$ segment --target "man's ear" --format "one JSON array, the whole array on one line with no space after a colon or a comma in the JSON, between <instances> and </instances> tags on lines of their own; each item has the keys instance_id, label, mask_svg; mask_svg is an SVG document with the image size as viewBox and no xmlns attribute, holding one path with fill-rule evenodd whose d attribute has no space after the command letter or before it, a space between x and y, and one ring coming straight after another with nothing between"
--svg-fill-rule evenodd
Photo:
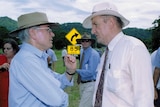
<instances>
[{"instance_id":1,"label":"man's ear","mask_svg":"<svg viewBox=\"0 0 160 107\"><path fill-rule=\"evenodd\" d=\"M36 30L32 28L30 28L29 31L30 38L35 40L36 38Z\"/></svg>"}]
</instances>

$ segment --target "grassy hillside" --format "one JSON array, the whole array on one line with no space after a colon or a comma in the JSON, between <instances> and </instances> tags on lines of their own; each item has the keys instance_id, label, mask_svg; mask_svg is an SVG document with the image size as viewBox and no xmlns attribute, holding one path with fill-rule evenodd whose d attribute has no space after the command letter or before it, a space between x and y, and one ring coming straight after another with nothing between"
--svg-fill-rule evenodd
<instances>
[{"instance_id":1,"label":"grassy hillside","mask_svg":"<svg viewBox=\"0 0 160 107\"><path fill-rule=\"evenodd\" d=\"M8 17L0 17L0 26L6 27L9 31L15 30L17 27L17 21L14 20Z\"/></svg>"}]
</instances>

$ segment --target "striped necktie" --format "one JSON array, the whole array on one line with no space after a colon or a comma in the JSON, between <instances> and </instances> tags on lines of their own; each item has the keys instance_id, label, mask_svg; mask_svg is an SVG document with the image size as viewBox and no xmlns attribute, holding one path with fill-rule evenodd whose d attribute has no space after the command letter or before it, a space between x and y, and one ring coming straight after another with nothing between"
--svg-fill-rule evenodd
<instances>
[{"instance_id":1,"label":"striped necktie","mask_svg":"<svg viewBox=\"0 0 160 107\"><path fill-rule=\"evenodd\" d=\"M96 94L95 103L94 107L102 107L102 103L103 91L104 77L105 71L105 67L107 59L108 50L108 46L106 49L104 61L103 66L103 68L101 73L99 82Z\"/></svg>"}]
</instances>

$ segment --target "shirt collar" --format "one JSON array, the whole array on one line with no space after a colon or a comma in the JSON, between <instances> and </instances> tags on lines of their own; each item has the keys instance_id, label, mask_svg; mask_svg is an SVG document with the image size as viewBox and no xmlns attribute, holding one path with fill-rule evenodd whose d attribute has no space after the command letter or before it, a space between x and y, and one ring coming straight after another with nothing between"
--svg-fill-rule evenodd
<instances>
[{"instance_id":1,"label":"shirt collar","mask_svg":"<svg viewBox=\"0 0 160 107\"><path fill-rule=\"evenodd\" d=\"M42 51L32 45L28 43L23 43L21 48L26 50L27 51L28 51L34 54L39 57L48 57L48 54L44 51Z\"/></svg>"},{"instance_id":2,"label":"shirt collar","mask_svg":"<svg viewBox=\"0 0 160 107\"><path fill-rule=\"evenodd\" d=\"M90 49L91 51L91 46L88 47L88 48L84 50L83 48L83 52L85 53L89 51Z\"/></svg>"},{"instance_id":3,"label":"shirt collar","mask_svg":"<svg viewBox=\"0 0 160 107\"><path fill-rule=\"evenodd\" d=\"M124 35L123 32L121 32L117 34L111 41L108 45L108 48L111 52L117 43L122 37Z\"/></svg>"}]
</instances>

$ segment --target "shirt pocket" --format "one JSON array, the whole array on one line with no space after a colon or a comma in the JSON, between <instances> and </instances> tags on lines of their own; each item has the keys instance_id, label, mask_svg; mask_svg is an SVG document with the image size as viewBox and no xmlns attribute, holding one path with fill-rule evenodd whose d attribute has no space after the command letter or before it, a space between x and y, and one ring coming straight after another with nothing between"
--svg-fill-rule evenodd
<instances>
[{"instance_id":1,"label":"shirt pocket","mask_svg":"<svg viewBox=\"0 0 160 107\"><path fill-rule=\"evenodd\" d=\"M127 83L125 76L121 70L109 70L108 72L107 70L106 80L106 84L107 82L106 86L109 91L116 93L122 91L123 87L124 89L126 85L126 81Z\"/></svg>"}]
</instances>

